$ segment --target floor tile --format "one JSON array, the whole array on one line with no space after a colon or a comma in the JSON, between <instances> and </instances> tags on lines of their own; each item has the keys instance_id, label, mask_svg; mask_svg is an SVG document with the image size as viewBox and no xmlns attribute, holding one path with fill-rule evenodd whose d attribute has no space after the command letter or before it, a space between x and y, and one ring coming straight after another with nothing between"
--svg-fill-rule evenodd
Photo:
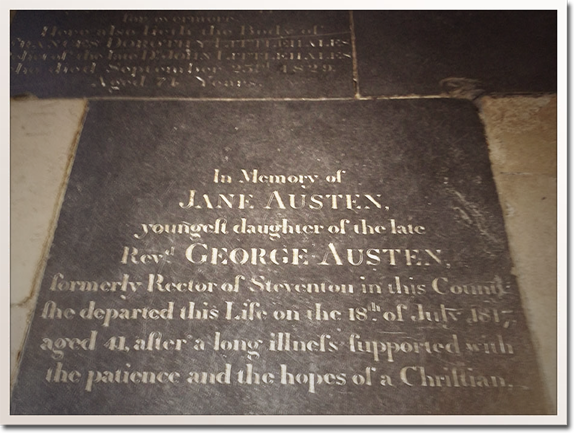
<instances>
[{"instance_id":1,"label":"floor tile","mask_svg":"<svg viewBox=\"0 0 574 433\"><path fill-rule=\"evenodd\" d=\"M445 99L362 101L91 101L76 156L12 400L12 413L35 414L246 414L533 414L546 414L544 394L511 266L501 210L492 175L486 140L476 107L470 101ZM178 380L145 388L134 371L164 371ZM60 348L53 344L58 338L79 339L84 345ZM255 373L278 379L273 383L251 384Z\"/></svg>"},{"instance_id":2,"label":"floor tile","mask_svg":"<svg viewBox=\"0 0 574 433\"><path fill-rule=\"evenodd\" d=\"M10 164L11 174L11 297L12 313L18 322L13 322L11 348L12 360L20 349L25 331L26 321L24 317L31 312L35 304L36 289L41 279L47 251L51 240L72 159L77 137L84 112L85 102L80 100L74 101L39 100L34 101L11 101L11 159ZM12 370L17 366L12 362Z\"/></svg>"},{"instance_id":3,"label":"floor tile","mask_svg":"<svg viewBox=\"0 0 574 433\"><path fill-rule=\"evenodd\" d=\"M501 10L415 11L388 11L355 11L354 16L360 93L365 96L437 95L473 98L483 93L510 92L556 92L556 11L505 11Z\"/></svg>"},{"instance_id":4,"label":"floor tile","mask_svg":"<svg viewBox=\"0 0 574 433\"><path fill-rule=\"evenodd\" d=\"M482 116L489 143L490 155L505 220L513 262L528 319L549 395L556 406L556 360L557 348L556 344L557 278L556 270L557 258L557 224L557 199L556 170L557 166L556 115L556 96L532 97L482 98L480 102Z\"/></svg>"},{"instance_id":5,"label":"floor tile","mask_svg":"<svg viewBox=\"0 0 574 433\"><path fill-rule=\"evenodd\" d=\"M557 138L557 100L555 95L536 98L522 97L492 98L486 97L481 100L481 107L483 114L488 120L486 127L495 171L503 173L541 173L556 176L557 160L556 154Z\"/></svg>"}]
</instances>

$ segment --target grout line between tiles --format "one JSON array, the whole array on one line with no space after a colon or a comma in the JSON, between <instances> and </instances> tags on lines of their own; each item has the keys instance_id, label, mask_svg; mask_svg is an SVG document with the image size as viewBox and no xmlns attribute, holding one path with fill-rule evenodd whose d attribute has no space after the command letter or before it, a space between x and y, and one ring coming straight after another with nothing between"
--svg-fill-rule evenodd
<instances>
[{"instance_id":1,"label":"grout line between tiles","mask_svg":"<svg viewBox=\"0 0 574 433\"><path fill-rule=\"evenodd\" d=\"M497 175L515 176L540 176L552 178L556 179L557 178L556 173L533 172L509 172L501 171L497 173L499 174Z\"/></svg>"},{"instance_id":2,"label":"grout line between tiles","mask_svg":"<svg viewBox=\"0 0 574 433\"><path fill-rule=\"evenodd\" d=\"M217 98L169 97L152 97L104 96L92 97L86 98L91 101L108 100L125 100L148 101L179 101L200 102L204 101L209 102L275 102L308 101L312 102L327 101L354 101L359 100L363 101L382 100L439 99L454 99L467 100L464 98L455 98L444 95L408 95L406 96L384 96L386 97L374 96L340 97L328 98L321 97L315 98L283 98L279 97L275 98ZM73 100L78 98L69 98Z\"/></svg>"},{"instance_id":3,"label":"grout line between tiles","mask_svg":"<svg viewBox=\"0 0 574 433\"><path fill-rule=\"evenodd\" d=\"M350 17L351 40L352 50L352 60L353 76L353 80L355 95L355 99L361 99L360 91L358 69L358 62L356 46L356 41L353 11L349 11Z\"/></svg>"}]
</instances>

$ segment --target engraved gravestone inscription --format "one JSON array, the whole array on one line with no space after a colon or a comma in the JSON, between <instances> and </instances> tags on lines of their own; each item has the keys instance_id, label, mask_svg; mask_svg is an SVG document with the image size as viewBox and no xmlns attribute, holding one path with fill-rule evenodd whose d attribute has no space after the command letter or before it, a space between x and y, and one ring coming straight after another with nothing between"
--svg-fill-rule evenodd
<instances>
[{"instance_id":1,"label":"engraved gravestone inscription","mask_svg":"<svg viewBox=\"0 0 574 433\"><path fill-rule=\"evenodd\" d=\"M18 11L11 26L10 57L11 95L32 94L38 97L153 96L180 97L340 97L353 95L350 23L348 11L160 11Z\"/></svg>"},{"instance_id":2,"label":"engraved gravestone inscription","mask_svg":"<svg viewBox=\"0 0 574 433\"><path fill-rule=\"evenodd\" d=\"M481 124L474 106L466 100L429 100L248 102L182 101L91 101L12 398L12 414L537 414L546 412L542 387L511 264Z\"/></svg>"},{"instance_id":3,"label":"engraved gravestone inscription","mask_svg":"<svg viewBox=\"0 0 574 433\"><path fill-rule=\"evenodd\" d=\"M480 11L465 10L457 11L412 11L358 11L353 14L356 39L358 71L361 94L365 96L422 95L449 94L456 97L473 98L483 93L557 92L557 11L516 10Z\"/></svg>"}]
</instances>

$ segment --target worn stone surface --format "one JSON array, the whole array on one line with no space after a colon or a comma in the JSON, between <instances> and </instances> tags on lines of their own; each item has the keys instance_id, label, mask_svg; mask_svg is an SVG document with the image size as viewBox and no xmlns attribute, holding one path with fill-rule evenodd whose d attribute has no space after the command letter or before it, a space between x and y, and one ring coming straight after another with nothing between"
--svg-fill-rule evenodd
<instances>
[{"instance_id":1,"label":"worn stone surface","mask_svg":"<svg viewBox=\"0 0 574 433\"><path fill-rule=\"evenodd\" d=\"M545 174L556 177L557 163L557 103L556 94L542 97L483 98L480 103L481 109L485 119L494 174Z\"/></svg>"},{"instance_id":2,"label":"worn stone surface","mask_svg":"<svg viewBox=\"0 0 574 433\"><path fill-rule=\"evenodd\" d=\"M556 11L461 11L360 11L354 12L359 82L361 94L365 96L426 95L448 95L473 99L482 93L555 92L557 80Z\"/></svg>"},{"instance_id":3,"label":"worn stone surface","mask_svg":"<svg viewBox=\"0 0 574 433\"><path fill-rule=\"evenodd\" d=\"M97 414L487 414L546 413L544 397L514 277L481 124L473 105L464 101L424 100L416 101L232 102L92 102L53 244L12 405L12 413ZM246 224L265 225L275 234L243 233L242 217ZM306 293L308 283L325 284L326 293ZM375 340L378 353L366 347Z\"/></svg>"},{"instance_id":4,"label":"worn stone surface","mask_svg":"<svg viewBox=\"0 0 574 433\"><path fill-rule=\"evenodd\" d=\"M350 24L348 12L344 11L163 11L18 11L11 26L11 95L32 94L38 97L53 97L136 96L244 98L259 97L336 97L353 95Z\"/></svg>"},{"instance_id":5,"label":"worn stone surface","mask_svg":"<svg viewBox=\"0 0 574 433\"><path fill-rule=\"evenodd\" d=\"M11 264L10 296L12 321L11 328L11 372L13 376L18 366L16 362L27 327L27 319L31 309L35 304L35 291L40 282L46 252L49 248L60 204L63 197L63 188L66 183L85 105L85 101L66 101L44 100L42 101L12 101L10 106L11 134L10 162L11 186L10 190L11 236L10 258Z\"/></svg>"},{"instance_id":6,"label":"worn stone surface","mask_svg":"<svg viewBox=\"0 0 574 433\"><path fill-rule=\"evenodd\" d=\"M549 396L556 406L557 315L556 236L556 179L543 176L527 176L500 176L497 180L497 186L501 195L501 200L505 206L508 236L512 239L511 248L516 273L523 298L523 304L532 325L533 337L541 363Z\"/></svg>"},{"instance_id":7,"label":"worn stone surface","mask_svg":"<svg viewBox=\"0 0 574 433\"><path fill-rule=\"evenodd\" d=\"M555 408L557 403L557 244L557 186L556 182L557 154L556 128L557 116L556 97L543 97L483 98L480 103L482 118L485 124L494 175L504 214L514 266L532 331L549 396Z\"/></svg>"}]
</instances>

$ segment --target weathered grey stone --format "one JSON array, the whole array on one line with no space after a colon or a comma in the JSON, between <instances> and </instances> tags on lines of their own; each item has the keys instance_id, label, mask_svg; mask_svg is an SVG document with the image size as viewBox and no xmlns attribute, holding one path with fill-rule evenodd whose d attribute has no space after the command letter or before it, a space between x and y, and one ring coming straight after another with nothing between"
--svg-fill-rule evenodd
<instances>
[{"instance_id":1,"label":"weathered grey stone","mask_svg":"<svg viewBox=\"0 0 574 433\"><path fill-rule=\"evenodd\" d=\"M415 101L215 102L92 101L76 156L12 400L12 414L538 414L547 412L537 366L511 266L500 207L494 185L482 127L474 106L466 101L428 99ZM248 225L265 227L275 233L249 233Z\"/></svg>"},{"instance_id":2,"label":"weathered grey stone","mask_svg":"<svg viewBox=\"0 0 574 433\"><path fill-rule=\"evenodd\" d=\"M557 92L557 14L556 10L536 11L517 10L475 11L470 10L450 11L411 11L360 11L354 12L359 83L361 95L368 96L420 95L446 95L473 99L485 93Z\"/></svg>"}]
</instances>

